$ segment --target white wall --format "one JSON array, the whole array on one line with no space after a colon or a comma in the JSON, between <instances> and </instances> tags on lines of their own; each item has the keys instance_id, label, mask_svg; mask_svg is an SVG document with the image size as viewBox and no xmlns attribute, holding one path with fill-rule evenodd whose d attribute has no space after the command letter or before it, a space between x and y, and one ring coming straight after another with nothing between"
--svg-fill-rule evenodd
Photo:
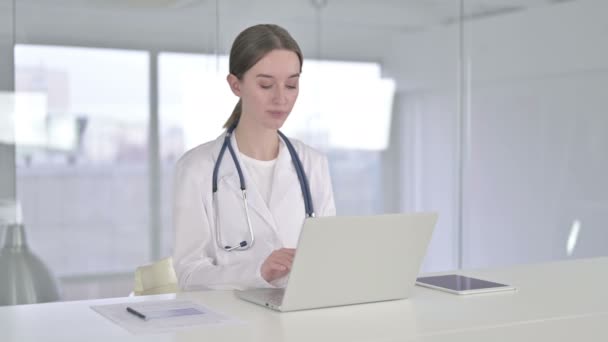
<instances>
[{"instance_id":1,"label":"white wall","mask_svg":"<svg viewBox=\"0 0 608 342\"><path fill-rule=\"evenodd\" d=\"M457 176L458 162L456 151L457 92L430 93L429 92L410 93L401 99L404 121L400 132L405 136L403 149L403 153L400 158L403 171L401 192L402 210L406 212L417 211L433 211L439 213L439 219L422 269L429 272L454 269L458 267L458 239Z\"/></svg>"},{"instance_id":2,"label":"white wall","mask_svg":"<svg viewBox=\"0 0 608 342\"><path fill-rule=\"evenodd\" d=\"M439 225L433 240L427 266L431 269L445 269L455 265L454 252L457 247L457 216L449 202L457 200L457 148L460 124L466 136L464 171L463 264L465 268L543 261L571 257L608 255L608 182L603 175L608 174L608 45L607 2L579 0L512 14L465 22L465 79L459 79L457 27L446 27L413 35L403 35L394 39L387 61L388 73L396 78L407 103L401 115L413 118L404 130L415 136L403 156L407 173L403 193L413 197L406 200L406 207L439 208L444 226ZM574 221L581 223L579 242L571 256L566 253L566 243ZM465 121L459 123L458 102L463 101ZM410 126L418 127L413 134Z\"/></svg>"},{"instance_id":3,"label":"white wall","mask_svg":"<svg viewBox=\"0 0 608 342\"><path fill-rule=\"evenodd\" d=\"M455 24L412 34L395 35L386 51L385 64L385 74L396 79L399 93L399 103L401 122L399 129L403 143L399 160L402 169L400 189L402 211L434 211L439 213L439 219L422 269L429 272L454 269L458 267L458 173L458 128L460 87L459 66L459 27ZM454 17L459 16L458 8L454 6Z\"/></svg>"},{"instance_id":4,"label":"white wall","mask_svg":"<svg viewBox=\"0 0 608 342\"><path fill-rule=\"evenodd\" d=\"M466 267L474 267L542 261L574 257L588 257L608 254L608 182L604 175L608 174L608 79L607 2L594 0L569 2L543 10L533 10L505 17L471 23L467 28L467 47L471 61L471 89L469 158L466 172L468 187L465 193L465 236L464 261ZM577 247L569 256L566 247L571 228L576 221L580 222L581 228Z\"/></svg>"},{"instance_id":5,"label":"white wall","mask_svg":"<svg viewBox=\"0 0 608 342\"><path fill-rule=\"evenodd\" d=\"M601 0L577 0L548 7L533 9L515 14L470 22L466 26L466 47L472 66L472 80L474 84L503 80L528 79L553 74L562 74L598 70L605 70L608 65L608 51L607 47L608 21L605 16L608 11L608 2Z\"/></svg>"}]
</instances>

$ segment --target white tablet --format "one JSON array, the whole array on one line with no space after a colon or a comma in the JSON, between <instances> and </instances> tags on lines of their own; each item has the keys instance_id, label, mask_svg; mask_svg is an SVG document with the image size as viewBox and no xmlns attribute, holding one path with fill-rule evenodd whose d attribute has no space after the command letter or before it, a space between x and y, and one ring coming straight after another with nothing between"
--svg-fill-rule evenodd
<instances>
[{"instance_id":1,"label":"white tablet","mask_svg":"<svg viewBox=\"0 0 608 342\"><path fill-rule=\"evenodd\" d=\"M515 290L515 287L508 285L454 274L446 275L423 277L417 278L416 284L417 285L461 295L470 294Z\"/></svg>"}]
</instances>

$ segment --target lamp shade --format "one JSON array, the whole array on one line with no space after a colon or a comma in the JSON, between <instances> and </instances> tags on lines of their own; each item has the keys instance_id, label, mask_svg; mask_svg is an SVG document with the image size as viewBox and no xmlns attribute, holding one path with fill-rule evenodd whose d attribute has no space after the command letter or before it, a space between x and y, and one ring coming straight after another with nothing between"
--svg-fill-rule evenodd
<instances>
[{"instance_id":1,"label":"lamp shade","mask_svg":"<svg viewBox=\"0 0 608 342\"><path fill-rule=\"evenodd\" d=\"M55 301L59 300L59 293L56 281L48 268L41 259L31 252L27 245L24 224L8 224L6 228L3 248L0 251L0 305L28 304Z\"/></svg>"}]
</instances>

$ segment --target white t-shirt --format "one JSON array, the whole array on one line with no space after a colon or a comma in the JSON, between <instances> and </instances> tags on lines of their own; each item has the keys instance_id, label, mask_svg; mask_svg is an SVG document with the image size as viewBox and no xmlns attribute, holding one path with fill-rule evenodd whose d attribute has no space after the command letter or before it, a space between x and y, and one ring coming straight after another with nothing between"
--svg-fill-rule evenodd
<instances>
[{"instance_id":1,"label":"white t-shirt","mask_svg":"<svg viewBox=\"0 0 608 342\"><path fill-rule=\"evenodd\" d=\"M267 161L258 160L247 156L240 152L241 161L242 159L245 163L248 171L255 184L266 204L268 205L272 190L272 183L274 170L276 162L276 159Z\"/></svg>"}]
</instances>

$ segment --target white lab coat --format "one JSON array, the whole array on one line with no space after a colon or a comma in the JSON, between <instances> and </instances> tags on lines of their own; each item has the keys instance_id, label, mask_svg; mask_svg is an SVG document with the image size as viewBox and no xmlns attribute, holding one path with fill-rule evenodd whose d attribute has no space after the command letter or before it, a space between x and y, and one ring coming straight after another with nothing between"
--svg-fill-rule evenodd
<instances>
[{"instance_id":1,"label":"white lab coat","mask_svg":"<svg viewBox=\"0 0 608 342\"><path fill-rule=\"evenodd\" d=\"M212 172L225 137L225 133L213 141L203 144L189 151L180 158L175 169L173 220L175 235L173 260L180 288L184 290L211 289L241 289L267 287L283 287L287 281L285 277L269 284L261 276L260 269L262 264L272 251L282 248L295 248L305 216L305 208L299 181L288 150L281 138L274 174L269 206L263 199L248 173L245 164L241 161L234 134L231 139L246 181L250 217L255 237L255 243L249 250L226 252L217 246L215 237L217 225L214 218L212 195ZM244 240L250 240L236 167L227 148L224 154L218 173L218 219L224 244L233 246ZM310 185L314 211L317 216L335 216L335 206L327 159L323 154L295 139L290 139L299 156Z\"/></svg>"}]
</instances>

